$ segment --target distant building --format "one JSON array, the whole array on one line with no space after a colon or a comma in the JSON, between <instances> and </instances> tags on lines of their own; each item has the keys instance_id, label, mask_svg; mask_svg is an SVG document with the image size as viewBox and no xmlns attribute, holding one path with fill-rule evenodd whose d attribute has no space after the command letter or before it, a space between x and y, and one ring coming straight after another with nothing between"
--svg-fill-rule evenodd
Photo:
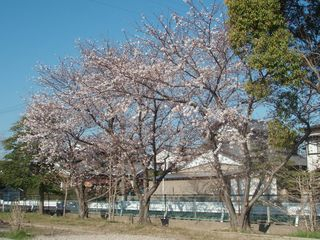
<instances>
[{"instance_id":1,"label":"distant building","mask_svg":"<svg viewBox=\"0 0 320 240\"><path fill-rule=\"evenodd\" d=\"M177 172L174 172L167 175L158 188L155 193L155 195L162 195L164 194L169 196L180 195L214 195L218 196L217 192L219 191L220 187L216 179L216 174L212 166L213 151L208 151L208 152L196 157ZM225 152L218 155L219 161L221 165L221 168L228 179L231 187L231 195L235 196L242 193L242 187L243 181L240 176L241 174L240 165L236 155L229 152ZM269 189L266 193L266 195L277 195L277 186L276 179L274 179ZM253 178L251 183L253 188L257 184L258 180ZM252 187L251 195L254 191Z\"/></svg>"},{"instance_id":2,"label":"distant building","mask_svg":"<svg viewBox=\"0 0 320 240\"><path fill-rule=\"evenodd\" d=\"M156 191L154 195L166 195L171 196L178 195L216 195L220 188L220 185L217 180L217 175L212 165L213 163L213 151L208 151L208 152L195 156L191 159L176 172L168 173ZM230 185L230 194L235 196L243 194L243 173L241 168L241 164L245 156L241 153L241 149L236 145L226 144L218 155L221 168ZM294 169L307 169L307 158L298 154L294 154L289 161L290 166ZM277 179L274 178L269 188L265 193L266 196L274 196L278 195L278 188ZM171 156L166 159L166 162L175 161L175 155L165 152L160 154L159 158L163 158L165 156ZM258 178L253 177L251 184L250 194L253 194L255 187L259 182ZM269 158L276 157L271 151Z\"/></svg>"},{"instance_id":3,"label":"distant building","mask_svg":"<svg viewBox=\"0 0 320 240\"><path fill-rule=\"evenodd\" d=\"M317 125L313 127L312 126L311 133L309 136L307 146L307 167L308 171L313 171L320 168L320 125Z\"/></svg>"},{"instance_id":4,"label":"distant building","mask_svg":"<svg viewBox=\"0 0 320 240\"><path fill-rule=\"evenodd\" d=\"M5 201L17 201L22 199L23 197L23 190L21 189L16 189L9 186L1 189L0 190L0 199L1 199Z\"/></svg>"}]
</instances>

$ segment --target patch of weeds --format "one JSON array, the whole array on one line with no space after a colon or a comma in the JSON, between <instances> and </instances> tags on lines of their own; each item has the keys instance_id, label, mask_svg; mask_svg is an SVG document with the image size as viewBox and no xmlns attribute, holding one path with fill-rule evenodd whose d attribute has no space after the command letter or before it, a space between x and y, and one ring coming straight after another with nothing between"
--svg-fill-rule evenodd
<instances>
[{"instance_id":1,"label":"patch of weeds","mask_svg":"<svg viewBox=\"0 0 320 240\"><path fill-rule=\"evenodd\" d=\"M20 240L31 239L32 237L32 235L24 230L15 230L17 231L2 232L0 233L0 237L3 237L16 240Z\"/></svg>"},{"instance_id":2,"label":"patch of weeds","mask_svg":"<svg viewBox=\"0 0 320 240\"><path fill-rule=\"evenodd\" d=\"M11 209L10 222L11 226L16 230L21 230L21 227L23 223L24 215L25 214L22 209L18 202L14 202L12 205Z\"/></svg>"},{"instance_id":3,"label":"patch of weeds","mask_svg":"<svg viewBox=\"0 0 320 240\"><path fill-rule=\"evenodd\" d=\"M290 235L296 237L309 238L313 238L320 239L320 233L319 231L317 232L300 231L296 232Z\"/></svg>"}]
</instances>

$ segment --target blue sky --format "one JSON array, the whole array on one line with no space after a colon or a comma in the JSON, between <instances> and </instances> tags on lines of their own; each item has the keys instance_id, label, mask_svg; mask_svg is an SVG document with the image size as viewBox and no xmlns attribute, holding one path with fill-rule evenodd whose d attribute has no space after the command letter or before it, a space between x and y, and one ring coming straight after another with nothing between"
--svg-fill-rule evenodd
<instances>
[{"instance_id":1,"label":"blue sky","mask_svg":"<svg viewBox=\"0 0 320 240\"><path fill-rule=\"evenodd\" d=\"M143 15L153 18L158 15L166 15L173 10L180 12L186 12L187 8L183 0L50 0L0 0L0 29L1 33L0 44L0 140L10 135L9 128L21 117L25 110L25 103L36 89L35 79L37 75L34 67L40 63L50 65L57 65L58 59L67 56L76 56L78 52L75 42L79 40L89 40L102 41L107 38L113 41L123 41L123 29L132 34Z\"/></svg>"}]
</instances>

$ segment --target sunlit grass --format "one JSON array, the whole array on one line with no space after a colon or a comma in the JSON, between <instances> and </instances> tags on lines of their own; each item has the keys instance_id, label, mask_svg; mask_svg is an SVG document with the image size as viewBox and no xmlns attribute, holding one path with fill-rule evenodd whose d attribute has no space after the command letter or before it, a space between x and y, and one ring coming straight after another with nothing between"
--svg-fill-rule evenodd
<instances>
[{"instance_id":1,"label":"sunlit grass","mask_svg":"<svg viewBox=\"0 0 320 240\"><path fill-rule=\"evenodd\" d=\"M299 231L294 233L290 236L298 237L307 238L311 238L320 239L320 232L311 232L303 231Z\"/></svg>"},{"instance_id":2,"label":"sunlit grass","mask_svg":"<svg viewBox=\"0 0 320 240\"><path fill-rule=\"evenodd\" d=\"M30 239L32 238L32 234L24 230L19 230L15 231L1 232L0 233L0 237L2 237L12 239L19 240Z\"/></svg>"}]
</instances>

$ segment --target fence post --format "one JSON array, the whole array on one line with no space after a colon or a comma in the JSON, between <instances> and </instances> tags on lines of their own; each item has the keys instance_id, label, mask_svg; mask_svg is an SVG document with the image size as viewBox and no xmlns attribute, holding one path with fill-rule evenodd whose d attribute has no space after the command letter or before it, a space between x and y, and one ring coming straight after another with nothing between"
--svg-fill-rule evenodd
<instances>
[{"instance_id":1,"label":"fence post","mask_svg":"<svg viewBox=\"0 0 320 240\"><path fill-rule=\"evenodd\" d=\"M267 206L267 223L270 223L271 221L270 210L270 206Z\"/></svg>"},{"instance_id":2,"label":"fence post","mask_svg":"<svg viewBox=\"0 0 320 240\"><path fill-rule=\"evenodd\" d=\"M120 214L118 215L122 216L123 215L124 201L122 198L120 201Z\"/></svg>"},{"instance_id":3,"label":"fence post","mask_svg":"<svg viewBox=\"0 0 320 240\"><path fill-rule=\"evenodd\" d=\"M299 215L296 215L295 220L295 227L298 227L299 225Z\"/></svg>"},{"instance_id":4,"label":"fence post","mask_svg":"<svg viewBox=\"0 0 320 240\"><path fill-rule=\"evenodd\" d=\"M196 198L194 194L193 199L193 206L194 214L194 218L197 218L197 211L196 202Z\"/></svg>"},{"instance_id":5,"label":"fence post","mask_svg":"<svg viewBox=\"0 0 320 240\"><path fill-rule=\"evenodd\" d=\"M224 209L222 209L221 215L220 222L224 222Z\"/></svg>"}]
</instances>

